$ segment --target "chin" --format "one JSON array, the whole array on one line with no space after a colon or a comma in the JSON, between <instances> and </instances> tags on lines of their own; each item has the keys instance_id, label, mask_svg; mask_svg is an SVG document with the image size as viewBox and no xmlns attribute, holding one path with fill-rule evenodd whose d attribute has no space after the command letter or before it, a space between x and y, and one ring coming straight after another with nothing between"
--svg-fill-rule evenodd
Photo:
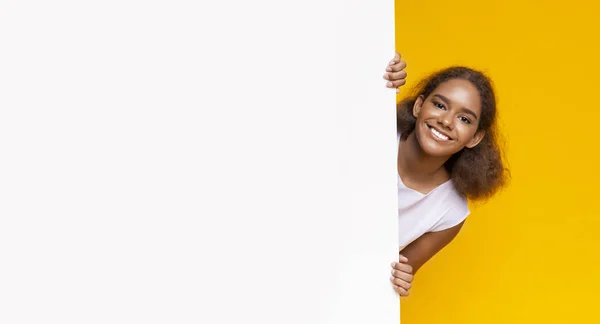
<instances>
[{"instance_id":1,"label":"chin","mask_svg":"<svg viewBox=\"0 0 600 324\"><path fill-rule=\"evenodd\" d=\"M428 143L431 141L425 141L425 143L420 143L423 152L430 156L439 157L448 157L452 156L455 152L453 150L449 150L446 148L440 148L439 145Z\"/></svg>"}]
</instances>

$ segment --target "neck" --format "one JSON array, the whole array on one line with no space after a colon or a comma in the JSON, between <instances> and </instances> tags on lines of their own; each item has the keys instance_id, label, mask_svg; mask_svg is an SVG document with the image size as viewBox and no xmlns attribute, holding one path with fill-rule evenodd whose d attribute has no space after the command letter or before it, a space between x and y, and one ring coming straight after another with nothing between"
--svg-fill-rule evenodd
<instances>
[{"instance_id":1,"label":"neck","mask_svg":"<svg viewBox=\"0 0 600 324\"><path fill-rule=\"evenodd\" d=\"M401 175L406 175L414 181L425 182L433 181L440 182L446 181L450 176L443 165L448 161L449 157L439 157L426 154L422 149L418 142L414 131L413 130L405 141L402 141L399 147L398 168Z\"/></svg>"}]
</instances>

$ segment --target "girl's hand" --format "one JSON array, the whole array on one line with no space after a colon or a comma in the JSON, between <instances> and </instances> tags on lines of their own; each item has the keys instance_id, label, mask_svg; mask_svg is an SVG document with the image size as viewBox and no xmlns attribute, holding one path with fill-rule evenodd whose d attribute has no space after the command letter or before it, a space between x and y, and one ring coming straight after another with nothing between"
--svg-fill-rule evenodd
<instances>
[{"instance_id":1,"label":"girl's hand","mask_svg":"<svg viewBox=\"0 0 600 324\"><path fill-rule=\"evenodd\" d=\"M390 279L396 292L398 292L400 296L409 296L409 289L411 288L414 277L412 273L413 269L408 263L408 259L402 255L400 255L399 262L392 262L392 275Z\"/></svg>"},{"instance_id":2,"label":"girl's hand","mask_svg":"<svg viewBox=\"0 0 600 324\"><path fill-rule=\"evenodd\" d=\"M406 78L407 74L404 70L406 67L406 62L402 61L399 53L395 53L395 55L391 62L387 65L386 72L383 77L390 82L385 85L389 88L396 88L396 92L399 93L400 91L399 87L400 87L406 83Z\"/></svg>"}]
</instances>

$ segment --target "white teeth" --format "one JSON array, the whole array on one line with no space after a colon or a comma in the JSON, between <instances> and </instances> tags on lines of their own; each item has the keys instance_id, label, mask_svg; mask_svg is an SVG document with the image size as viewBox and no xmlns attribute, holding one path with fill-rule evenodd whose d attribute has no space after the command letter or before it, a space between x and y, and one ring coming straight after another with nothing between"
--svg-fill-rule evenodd
<instances>
[{"instance_id":1,"label":"white teeth","mask_svg":"<svg viewBox=\"0 0 600 324\"><path fill-rule=\"evenodd\" d=\"M450 138L442 134L433 128L430 128L430 129L435 136L443 140L447 140Z\"/></svg>"}]
</instances>

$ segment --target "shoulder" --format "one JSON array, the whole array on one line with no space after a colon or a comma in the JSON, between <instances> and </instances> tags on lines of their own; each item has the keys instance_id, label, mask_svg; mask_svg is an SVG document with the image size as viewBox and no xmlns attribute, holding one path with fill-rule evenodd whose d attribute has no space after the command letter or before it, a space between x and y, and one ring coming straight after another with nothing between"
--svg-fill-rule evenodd
<instances>
[{"instance_id":1,"label":"shoulder","mask_svg":"<svg viewBox=\"0 0 600 324\"><path fill-rule=\"evenodd\" d=\"M431 231L441 231L456 226L464 221L470 213L468 202L465 196L459 193L450 180L443 189L444 193L444 215L435 225Z\"/></svg>"},{"instance_id":2,"label":"shoulder","mask_svg":"<svg viewBox=\"0 0 600 324\"><path fill-rule=\"evenodd\" d=\"M451 179L447 190L449 191L447 198L449 203L453 210L462 214L466 214L465 217L469 214L468 202L467 198L458 192Z\"/></svg>"}]
</instances>

